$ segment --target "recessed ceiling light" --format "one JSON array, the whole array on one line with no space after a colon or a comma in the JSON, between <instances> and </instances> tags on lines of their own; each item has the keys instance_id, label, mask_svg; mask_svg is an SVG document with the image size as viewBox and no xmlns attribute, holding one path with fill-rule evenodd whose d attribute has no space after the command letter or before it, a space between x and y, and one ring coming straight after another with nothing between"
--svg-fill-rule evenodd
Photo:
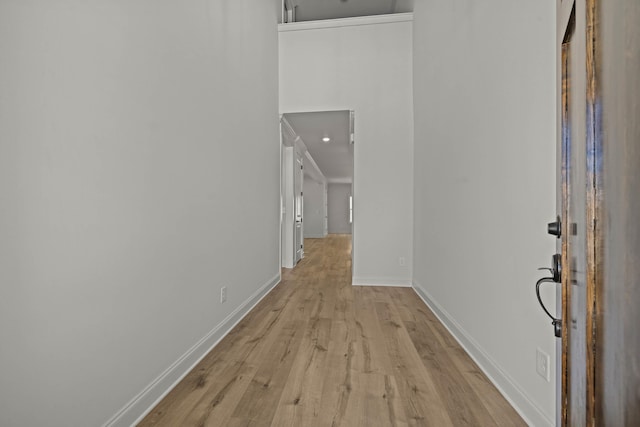
<instances>
[{"instance_id":1,"label":"recessed ceiling light","mask_svg":"<svg viewBox=\"0 0 640 427\"><path fill-rule=\"evenodd\" d=\"M328 137L324 137L323 136L322 141L326 143L330 142L331 139Z\"/></svg>"}]
</instances>

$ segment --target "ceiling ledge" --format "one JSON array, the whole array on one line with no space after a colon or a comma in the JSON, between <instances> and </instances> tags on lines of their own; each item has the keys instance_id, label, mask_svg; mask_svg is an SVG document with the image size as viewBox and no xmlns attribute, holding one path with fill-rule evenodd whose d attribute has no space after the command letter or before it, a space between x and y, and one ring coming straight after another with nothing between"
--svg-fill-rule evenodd
<instances>
[{"instance_id":1,"label":"ceiling ledge","mask_svg":"<svg viewBox=\"0 0 640 427\"><path fill-rule=\"evenodd\" d=\"M404 22L413 22L413 13L402 13L346 18L299 22L280 24L278 26L278 32L298 31L317 29L333 28L380 24Z\"/></svg>"}]
</instances>

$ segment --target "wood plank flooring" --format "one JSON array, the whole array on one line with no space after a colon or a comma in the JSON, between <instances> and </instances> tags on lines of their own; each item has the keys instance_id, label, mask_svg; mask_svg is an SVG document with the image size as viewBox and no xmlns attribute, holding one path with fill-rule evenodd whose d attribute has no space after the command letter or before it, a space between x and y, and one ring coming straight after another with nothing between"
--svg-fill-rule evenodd
<instances>
[{"instance_id":1,"label":"wood plank flooring","mask_svg":"<svg viewBox=\"0 0 640 427\"><path fill-rule=\"evenodd\" d=\"M252 310L241 323L181 381L139 425L144 426L293 426L297 427L352 426L522 426L526 425L414 292L410 288L351 287L350 235L330 235L324 239L305 239L306 256L295 269L283 271L283 281Z\"/></svg>"}]
</instances>

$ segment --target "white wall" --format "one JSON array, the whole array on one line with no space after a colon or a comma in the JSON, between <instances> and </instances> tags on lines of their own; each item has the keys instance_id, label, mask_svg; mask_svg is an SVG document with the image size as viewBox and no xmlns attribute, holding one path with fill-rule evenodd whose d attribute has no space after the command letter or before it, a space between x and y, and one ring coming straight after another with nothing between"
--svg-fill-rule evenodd
<instances>
[{"instance_id":1,"label":"white wall","mask_svg":"<svg viewBox=\"0 0 640 427\"><path fill-rule=\"evenodd\" d=\"M332 234L352 234L352 225L349 221L349 198L352 192L352 184L336 183L328 183L328 203L327 207L328 215L328 231Z\"/></svg>"},{"instance_id":2,"label":"white wall","mask_svg":"<svg viewBox=\"0 0 640 427\"><path fill-rule=\"evenodd\" d=\"M396 0L395 3L395 11L398 13L409 12L413 12L414 6L414 0Z\"/></svg>"},{"instance_id":3,"label":"white wall","mask_svg":"<svg viewBox=\"0 0 640 427\"><path fill-rule=\"evenodd\" d=\"M278 241L279 154L277 88L277 3L260 0L142 0L134 1L35 0L0 3L0 305L0 426L101 426L156 379L161 380L117 420L117 425L128 425L206 349L238 315L228 317L246 301L252 302L279 278ZM219 286L228 285L228 303L219 305ZM158 377L184 355L185 359L163 377Z\"/></svg>"},{"instance_id":4,"label":"white wall","mask_svg":"<svg viewBox=\"0 0 640 427\"><path fill-rule=\"evenodd\" d=\"M415 285L423 295L429 297L441 316L532 425L538 426L553 425L555 387L536 374L535 354L537 346L554 357L555 340L551 326L535 299L534 283L543 273L536 271L538 267L549 266L556 241L546 234L546 224L555 218L555 2L499 0L434 0L415 3L414 65L415 99L415 198L414 276Z\"/></svg>"},{"instance_id":5,"label":"white wall","mask_svg":"<svg viewBox=\"0 0 640 427\"><path fill-rule=\"evenodd\" d=\"M282 113L306 111L355 110L354 193L356 203L354 230L354 284L411 284L412 234L413 213L412 204L413 156L412 93L412 24L406 15L393 15L392 20L405 19L400 22L391 22L389 17L354 18L329 22L284 24L280 26L280 108ZM405 258L407 265L400 265L399 257Z\"/></svg>"},{"instance_id":6,"label":"white wall","mask_svg":"<svg viewBox=\"0 0 640 427\"><path fill-rule=\"evenodd\" d=\"M303 218L304 228L304 238L320 238L325 237L324 229L325 213L325 206L326 184L313 180L307 175L304 176L304 214Z\"/></svg>"}]
</instances>

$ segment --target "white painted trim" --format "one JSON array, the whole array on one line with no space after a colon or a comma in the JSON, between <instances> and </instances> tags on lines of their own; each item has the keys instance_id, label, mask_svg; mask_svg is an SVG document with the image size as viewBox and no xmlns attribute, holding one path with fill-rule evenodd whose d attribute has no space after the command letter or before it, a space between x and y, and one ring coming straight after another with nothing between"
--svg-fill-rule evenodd
<instances>
[{"instance_id":1,"label":"white painted trim","mask_svg":"<svg viewBox=\"0 0 640 427\"><path fill-rule=\"evenodd\" d=\"M301 110L299 109L295 110L291 110L280 112L280 116L283 117L284 115L291 114L295 114L303 112L306 113L313 113L336 112L344 112L351 111L350 108L333 108L329 109L321 109L317 110L311 109L305 109ZM286 25L290 25L292 24L288 24Z\"/></svg>"},{"instance_id":2,"label":"white painted trim","mask_svg":"<svg viewBox=\"0 0 640 427\"><path fill-rule=\"evenodd\" d=\"M353 182L353 178L349 177L343 177L341 178L337 177L335 178L331 178L327 179L327 183L330 184L352 184Z\"/></svg>"},{"instance_id":3,"label":"white painted trim","mask_svg":"<svg viewBox=\"0 0 640 427\"><path fill-rule=\"evenodd\" d=\"M295 234L294 230L295 224L294 179L294 167L295 147L283 147L284 153L282 170L284 181L283 190L284 212L283 216L282 237L284 239L282 249L283 252L282 267L287 268L293 268L296 264L295 257L296 253L295 248Z\"/></svg>"},{"instance_id":4,"label":"white painted trim","mask_svg":"<svg viewBox=\"0 0 640 427\"><path fill-rule=\"evenodd\" d=\"M278 25L278 31L283 32L307 30L333 28L357 26L382 24L404 22L413 22L413 13L398 13L396 14L390 14L348 18L334 19L288 23Z\"/></svg>"},{"instance_id":5,"label":"white painted trim","mask_svg":"<svg viewBox=\"0 0 640 427\"><path fill-rule=\"evenodd\" d=\"M437 303L434 299L421 285L414 281L413 286L414 290L468 354L499 391L521 416L529 426L550 427L554 426L554 420L548 418L526 393L500 366L455 320L444 308Z\"/></svg>"},{"instance_id":6,"label":"white painted trim","mask_svg":"<svg viewBox=\"0 0 640 427\"><path fill-rule=\"evenodd\" d=\"M292 147L295 143L296 139L299 137L284 115L280 115L281 124L281 128L282 144L288 147Z\"/></svg>"},{"instance_id":7,"label":"white painted trim","mask_svg":"<svg viewBox=\"0 0 640 427\"><path fill-rule=\"evenodd\" d=\"M411 287L413 282L409 279L380 278L373 278L353 277L352 282L352 286L371 286L394 287Z\"/></svg>"},{"instance_id":8,"label":"white painted trim","mask_svg":"<svg viewBox=\"0 0 640 427\"><path fill-rule=\"evenodd\" d=\"M294 141L294 145L297 150L297 151L301 156L308 152L308 149L302 138L296 133L296 137Z\"/></svg>"},{"instance_id":9,"label":"white painted trim","mask_svg":"<svg viewBox=\"0 0 640 427\"><path fill-rule=\"evenodd\" d=\"M262 286L251 296L182 356L177 360L109 420L102 427L129 427L137 424L179 383L216 345L254 308L281 280L281 274L279 273Z\"/></svg>"}]
</instances>

